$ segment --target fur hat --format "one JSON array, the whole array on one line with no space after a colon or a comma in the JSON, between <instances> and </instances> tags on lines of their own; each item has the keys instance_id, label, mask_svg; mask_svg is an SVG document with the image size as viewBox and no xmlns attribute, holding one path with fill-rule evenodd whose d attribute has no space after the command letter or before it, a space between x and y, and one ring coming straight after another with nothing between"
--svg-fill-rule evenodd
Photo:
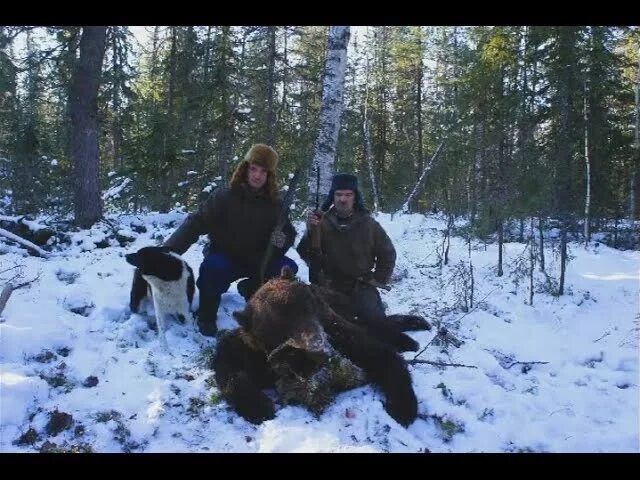
<instances>
[{"instance_id":1,"label":"fur hat","mask_svg":"<svg viewBox=\"0 0 640 480\"><path fill-rule=\"evenodd\" d=\"M265 187L268 195L274 202L278 196L278 190L275 173L279 157L276 151L270 146L263 144L254 144L249 150L242 161L238 165L232 175L230 182L230 187L236 187L246 182L248 168L251 163L259 165L267 170L267 181Z\"/></svg>"},{"instance_id":2,"label":"fur hat","mask_svg":"<svg viewBox=\"0 0 640 480\"><path fill-rule=\"evenodd\" d=\"M254 144L247 153L244 160L249 163L253 163L261 166L271 172L275 173L279 158L277 152L270 146L263 144Z\"/></svg>"},{"instance_id":3,"label":"fur hat","mask_svg":"<svg viewBox=\"0 0 640 480\"><path fill-rule=\"evenodd\" d=\"M366 211L358 187L358 180L356 176L348 173L339 173L334 175L330 191L322 207L322 211L327 211L333 203L335 191L338 190L352 190L355 194L354 208L362 211Z\"/></svg>"}]
</instances>

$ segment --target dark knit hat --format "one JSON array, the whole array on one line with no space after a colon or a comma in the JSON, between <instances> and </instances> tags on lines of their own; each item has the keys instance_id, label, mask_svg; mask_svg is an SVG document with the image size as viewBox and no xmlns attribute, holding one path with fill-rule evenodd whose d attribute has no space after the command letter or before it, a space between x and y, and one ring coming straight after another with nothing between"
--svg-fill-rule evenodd
<instances>
[{"instance_id":1,"label":"dark knit hat","mask_svg":"<svg viewBox=\"0 0 640 480\"><path fill-rule=\"evenodd\" d=\"M365 209L358 187L358 180L356 176L348 173L339 173L334 175L330 191L322 207L322 211L327 211L333 203L335 191L338 190L352 190L355 194L354 208L364 211Z\"/></svg>"}]
</instances>

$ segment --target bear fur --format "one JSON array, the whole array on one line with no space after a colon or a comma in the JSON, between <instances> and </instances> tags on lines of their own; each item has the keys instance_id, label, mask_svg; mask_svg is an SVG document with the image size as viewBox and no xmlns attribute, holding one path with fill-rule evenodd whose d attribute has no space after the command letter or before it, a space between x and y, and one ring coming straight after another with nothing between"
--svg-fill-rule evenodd
<instances>
[{"instance_id":1,"label":"bear fur","mask_svg":"<svg viewBox=\"0 0 640 480\"><path fill-rule=\"evenodd\" d=\"M351 315L347 297L327 289L296 280L291 271L285 268L281 276L266 283L251 297L244 310L233 313L241 328L221 335L211 363L221 395L237 413L248 421L256 424L275 417L275 404L262 390L274 387L281 403L299 403L319 415L339 392L371 382L385 395L385 409L397 422L405 426L413 422L417 415L417 403L406 361L398 352L417 349L417 344L399 329L427 329L428 323L420 317L400 315L390 319L363 319ZM389 325L381 326L385 320Z\"/></svg>"}]
</instances>

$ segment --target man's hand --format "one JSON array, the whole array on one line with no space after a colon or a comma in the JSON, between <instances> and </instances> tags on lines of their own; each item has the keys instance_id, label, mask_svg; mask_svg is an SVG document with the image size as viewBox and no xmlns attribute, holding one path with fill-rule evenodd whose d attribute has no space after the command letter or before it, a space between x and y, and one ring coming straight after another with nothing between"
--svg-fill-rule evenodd
<instances>
[{"instance_id":1,"label":"man's hand","mask_svg":"<svg viewBox=\"0 0 640 480\"><path fill-rule=\"evenodd\" d=\"M286 241L286 236L282 231L278 230L274 230L272 233L270 240L272 245L273 245L277 248L283 248Z\"/></svg>"},{"instance_id":2,"label":"man's hand","mask_svg":"<svg viewBox=\"0 0 640 480\"><path fill-rule=\"evenodd\" d=\"M307 226L308 228L315 227L319 225L322 217L320 213L318 212L310 212L307 219Z\"/></svg>"}]
</instances>

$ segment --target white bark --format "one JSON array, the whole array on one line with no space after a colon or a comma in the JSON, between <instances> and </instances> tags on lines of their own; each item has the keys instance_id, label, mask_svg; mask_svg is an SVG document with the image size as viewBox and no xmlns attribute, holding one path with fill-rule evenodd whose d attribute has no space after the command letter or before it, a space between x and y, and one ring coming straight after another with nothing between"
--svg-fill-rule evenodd
<instances>
[{"instance_id":1,"label":"white bark","mask_svg":"<svg viewBox=\"0 0 640 480\"><path fill-rule=\"evenodd\" d=\"M343 97L347 55L347 47L350 36L350 26L331 26L328 35L328 45L324 76L322 102L320 114L319 133L314 146L314 154L309 177L309 205L315 208L316 180L315 168L319 165L320 173L320 189L321 195L320 202L322 206L323 200L323 195L327 195L330 189L332 176L334 172L335 157L339 133L341 116L343 108Z\"/></svg>"}]
</instances>

